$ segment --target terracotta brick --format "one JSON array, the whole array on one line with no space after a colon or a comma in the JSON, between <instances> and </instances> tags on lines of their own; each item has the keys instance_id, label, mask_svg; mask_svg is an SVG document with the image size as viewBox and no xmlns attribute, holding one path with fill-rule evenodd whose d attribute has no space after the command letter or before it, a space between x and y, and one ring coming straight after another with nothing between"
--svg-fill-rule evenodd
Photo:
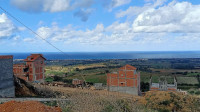
<instances>
[{"instance_id":1,"label":"terracotta brick","mask_svg":"<svg viewBox=\"0 0 200 112\"><path fill-rule=\"evenodd\" d=\"M124 86L129 87L137 87L138 85L139 82L140 84L140 79L138 77L139 74L134 74L136 69L135 67L128 65L125 66L120 68L119 69L118 73L108 73L107 76L107 85L110 86L119 86L126 87Z\"/></svg>"},{"instance_id":2,"label":"terracotta brick","mask_svg":"<svg viewBox=\"0 0 200 112\"><path fill-rule=\"evenodd\" d=\"M27 63L25 65L21 64L18 64L14 65L13 71L15 75L20 77L22 78L22 76L25 77L26 73L27 74L29 75L29 79L27 80L32 81L37 81L35 80L39 81L44 80L43 78L45 70L44 72L45 65L44 62L46 60L43 56L42 54L31 54L31 56L28 56L27 59L23 60ZM28 68L28 71L26 72L24 72L25 67L26 68ZM27 77L25 78L22 79L26 79L27 79Z\"/></svg>"}]
</instances>

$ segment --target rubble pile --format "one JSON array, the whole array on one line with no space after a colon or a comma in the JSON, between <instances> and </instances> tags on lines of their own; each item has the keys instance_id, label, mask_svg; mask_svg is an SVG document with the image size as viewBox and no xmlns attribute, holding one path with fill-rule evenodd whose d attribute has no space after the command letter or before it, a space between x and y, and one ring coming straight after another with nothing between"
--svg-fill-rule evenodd
<instances>
[{"instance_id":1,"label":"rubble pile","mask_svg":"<svg viewBox=\"0 0 200 112\"><path fill-rule=\"evenodd\" d=\"M14 76L15 91L15 95L18 96L37 96L37 95L33 86L24 80L16 77Z\"/></svg>"}]
</instances>

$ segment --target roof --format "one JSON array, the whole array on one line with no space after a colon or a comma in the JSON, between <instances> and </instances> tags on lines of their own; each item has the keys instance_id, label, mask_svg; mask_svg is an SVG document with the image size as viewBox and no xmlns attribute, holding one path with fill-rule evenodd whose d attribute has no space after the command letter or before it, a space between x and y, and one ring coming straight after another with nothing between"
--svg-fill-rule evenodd
<instances>
[{"instance_id":1,"label":"roof","mask_svg":"<svg viewBox=\"0 0 200 112\"><path fill-rule=\"evenodd\" d=\"M12 59L14 57L11 55L0 55L0 59Z\"/></svg>"},{"instance_id":2,"label":"roof","mask_svg":"<svg viewBox=\"0 0 200 112\"><path fill-rule=\"evenodd\" d=\"M127 64L127 65L124 66L118 69L129 70L136 70L137 68L133 66Z\"/></svg>"},{"instance_id":3,"label":"roof","mask_svg":"<svg viewBox=\"0 0 200 112\"><path fill-rule=\"evenodd\" d=\"M27 66L23 63L18 63L20 64L13 64L13 66Z\"/></svg>"},{"instance_id":4,"label":"roof","mask_svg":"<svg viewBox=\"0 0 200 112\"><path fill-rule=\"evenodd\" d=\"M45 60L47 59L45 58L44 58L42 54L31 54L31 56L29 56L23 61L34 61L40 57L41 57Z\"/></svg>"}]
</instances>

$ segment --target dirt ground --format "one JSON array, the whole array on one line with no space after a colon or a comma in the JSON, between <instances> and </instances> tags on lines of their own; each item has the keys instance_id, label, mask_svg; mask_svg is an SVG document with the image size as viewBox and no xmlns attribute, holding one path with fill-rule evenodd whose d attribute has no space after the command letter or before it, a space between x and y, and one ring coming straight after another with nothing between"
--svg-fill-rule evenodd
<instances>
[{"instance_id":1,"label":"dirt ground","mask_svg":"<svg viewBox=\"0 0 200 112\"><path fill-rule=\"evenodd\" d=\"M11 101L9 102L5 102L7 103L0 104L0 108L1 112L62 112L61 108L57 107L52 107L46 106L43 104L39 102L35 101L29 101L19 102L15 101Z\"/></svg>"},{"instance_id":2,"label":"dirt ground","mask_svg":"<svg viewBox=\"0 0 200 112\"><path fill-rule=\"evenodd\" d=\"M40 85L36 85L34 86L39 87L51 89L51 90L60 92L64 95L71 95L77 93L89 93L98 94L103 96L107 95L106 96L112 95L110 96L117 96L131 98L135 97L133 98L138 99L142 97L134 95L124 93L116 92L112 92L105 90L95 90L89 89L83 88L85 89L75 88L65 87L49 86Z\"/></svg>"}]
</instances>

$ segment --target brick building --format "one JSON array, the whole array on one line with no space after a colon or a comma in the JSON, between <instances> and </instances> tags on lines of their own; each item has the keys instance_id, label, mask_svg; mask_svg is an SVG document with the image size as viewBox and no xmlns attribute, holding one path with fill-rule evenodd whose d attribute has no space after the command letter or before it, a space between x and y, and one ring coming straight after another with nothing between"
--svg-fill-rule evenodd
<instances>
[{"instance_id":1,"label":"brick building","mask_svg":"<svg viewBox=\"0 0 200 112\"><path fill-rule=\"evenodd\" d=\"M140 73L136 71L138 69L130 65L126 65L120 68L119 69L117 73L108 73L107 76L107 85L108 91L115 91L127 93L135 95L140 95Z\"/></svg>"},{"instance_id":2,"label":"brick building","mask_svg":"<svg viewBox=\"0 0 200 112\"><path fill-rule=\"evenodd\" d=\"M35 82L42 82L44 81L45 73L45 65L44 61L46 60L43 56L42 54L31 54L31 56L29 56L24 60L25 62L25 64L15 64L13 69L14 75L16 75L18 77L28 81Z\"/></svg>"},{"instance_id":3,"label":"brick building","mask_svg":"<svg viewBox=\"0 0 200 112\"><path fill-rule=\"evenodd\" d=\"M76 86L79 85L83 85L84 83L84 81L82 80L77 79L73 79L72 82L72 84Z\"/></svg>"},{"instance_id":4,"label":"brick building","mask_svg":"<svg viewBox=\"0 0 200 112\"><path fill-rule=\"evenodd\" d=\"M177 80L175 76L173 80L174 80L174 83L172 84L168 84L166 76L165 77L161 79L161 77L159 77L159 79L158 83L153 83L152 80L152 76L150 79L150 85L149 83L150 87L150 91L177 91Z\"/></svg>"},{"instance_id":5,"label":"brick building","mask_svg":"<svg viewBox=\"0 0 200 112\"><path fill-rule=\"evenodd\" d=\"M14 85L13 70L12 71L13 67L13 56L0 56L0 98L3 97L15 97L15 89Z\"/></svg>"},{"instance_id":6,"label":"brick building","mask_svg":"<svg viewBox=\"0 0 200 112\"><path fill-rule=\"evenodd\" d=\"M19 78L26 80L28 80L28 71L25 71L29 69L28 68L25 64L15 64L14 63L13 68L14 75L18 77Z\"/></svg>"}]
</instances>

